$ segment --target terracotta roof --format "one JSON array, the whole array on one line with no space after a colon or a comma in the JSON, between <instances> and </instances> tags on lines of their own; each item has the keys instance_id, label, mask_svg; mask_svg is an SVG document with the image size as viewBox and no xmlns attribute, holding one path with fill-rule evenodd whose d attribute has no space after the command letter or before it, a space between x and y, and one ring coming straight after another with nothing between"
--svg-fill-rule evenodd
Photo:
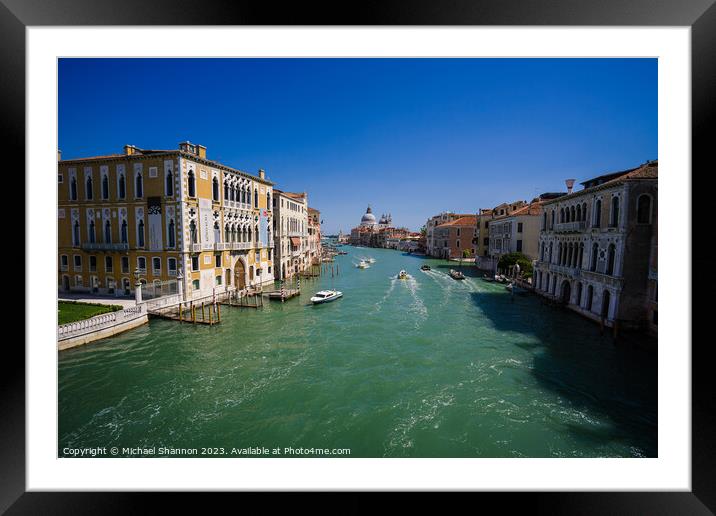
<instances>
[{"instance_id":1,"label":"terracotta roof","mask_svg":"<svg viewBox=\"0 0 716 516\"><path fill-rule=\"evenodd\" d=\"M545 204L551 204L569 198L615 186L626 181L658 179L658 160L654 160L643 164L636 168L616 173L600 176L579 184L584 184L599 178L613 177L612 178L600 184L574 192L570 194L545 202Z\"/></svg>"},{"instance_id":2,"label":"terracotta roof","mask_svg":"<svg viewBox=\"0 0 716 516\"><path fill-rule=\"evenodd\" d=\"M465 215L452 221L441 224L435 227L458 226L475 226L477 222L477 219L475 215Z\"/></svg>"}]
</instances>

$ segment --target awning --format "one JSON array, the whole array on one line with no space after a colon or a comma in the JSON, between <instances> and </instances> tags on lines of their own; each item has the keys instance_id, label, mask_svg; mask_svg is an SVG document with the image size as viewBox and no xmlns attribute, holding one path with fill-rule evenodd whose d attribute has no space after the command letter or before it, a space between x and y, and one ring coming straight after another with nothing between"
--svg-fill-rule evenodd
<instances>
[{"instance_id":1,"label":"awning","mask_svg":"<svg viewBox=\"0 0 716 516\"><path fill-rule=\"evenodd\" d=\"M301 244L300 237L290 237L291 242L292 246L296 247L300 247Z\"/></svg>"}]
</instances>

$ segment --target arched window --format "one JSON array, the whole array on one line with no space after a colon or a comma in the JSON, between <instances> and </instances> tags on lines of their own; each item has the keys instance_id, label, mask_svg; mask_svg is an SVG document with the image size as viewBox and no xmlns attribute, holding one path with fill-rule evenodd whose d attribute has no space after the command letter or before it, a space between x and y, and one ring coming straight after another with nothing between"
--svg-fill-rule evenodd
<instances>
[{"instance_id":1,"label":"arched window","mask_svg":"<svg viewBox=\"0 0 716 516\"><path fill-rule=\"evenodd\" d=\"M75 221L73 229L73 245L78 246L80 245L80 225L78 221Z\"/></svg>"},{"instance_id":2,"label":"arched window","mask_svg":"<svg viewBox=\"0 0 716 516\"><path fill-rule=\"evenodd\" d=\"M565 213L564 208L561 208L560 211L560 223L564 223L565 221Z\"/></svg>"},{"instance_id":3,"label":"arched window","mask_svg":"<svg viewBox=\"0 0 716 516\"><path fill-rule=\"evenodd\" d=\"M582 217L581 216L581 205L577 205L576 210L576 221L581 221Z\"/></svg>"},{"instance_id":4,"label":"arched window","mask_svg":"<svg viewBox=\"0 0 716 516\"><path fill-rule=\"evenodd\" d=\"M609 291L605 289L602 295L602 299L601 314L602 319L609 319L609 312L610 298L611 296Z\"/></svg>"},{"instance_id":5,"label":"arched window","mask_svg":"<svg viewBox=\"0 0 716 516\"><path fill-rule=\"evenodd\" d=\"M542 230L546 230L547 228L547 212L544 212L543 215L542 226Z\"/></svg>"},{"instance_id":6,"label":"arched window","mask_svg":"<svg viewBox=\"0 0 716 516\"><path fill-rule=\"evenodd\" d=\"M221 236L220 227L218 222L217 220L214 224L214 241L218 243L219 242L221 241Z\"/></svg>"},{"instance_id":7,"label":"arched window","mask_svg":"<svg viewBox=\"0 0 716 516\"><path fill-rule=\"evenodd\" d=\"M197 232L196 223L193 219L190 223L190 228L189 226L190 232L190 240L192 244L193 244L197 243Z\"/></svg>"},{"instance_id":8,"label":"arched window","mask_svg":"<svg viewBox=\"0 0 716 516\"><path fill-rule=\"evenodd\" d=\"M77 181L75 177L72 177L70 183L70 199L73 200L77 200Z\"/></svg>"},{"instance_id":9,"label":"arched window","mask_svg":"<svg viewBox=\"0 0 716 516\"><path fill-rule=\"evenodd\" d=\"M551 218L550 229L553 229L555 221L555 210L552 210L551 213Z\"/></svg>"},{"instance_id":10,"label":"arched window","mask_svg":"<svg viewBox=\"0 0 716 516\"><path fill-rule=\"evenodd\" d=\"M104 175L102 179L102 199L106 200L109 199L109 180L107 175Z\"/></svg>"},{"instance_id":11,"label":"arched window","mask_svg":"<svg viewBox=\"0 0 716 516\"><path fill-rule=\"evenodd\" d=\"M166 174L165 183L166 196L173 196L173 173L169 169Z\"/></svg>"},{"instance_id":12,"label":"arched window","mask_svg":"<svg viewBox=\"0 0 716 516\"><path fill-rule=\"evenodd\" d=\"M92 177L88 176L86 180L86 199L88 200L92 200L93 198L93 190Z\"/></svg>"},{"instance_id":13,"label":"arched window","mask_svg":"<svg viewBox=\"0 0 716 516\"><path fill-rule=\"evenodd\" d=\"M170 221L168 227L168 246L173 248L176 244L175 239L175 224L173 219L170 219Z\"/></svg>"},{"instance_id":14,"label":"arched window","mask_svg":"<svg viewBox=\"0 0 716 516\"><path fill-rule=\"evenodd\" d=\"M596 272L597 268L598 252L599 250L598 245L595 241L592 246L591 260L590 265L590 271L595 272Z\"/></svg>"},{"instance_id":15,"label":"arched window","mask_svg":"<svg viewBox=\"0 0 716 516\"><path fill-rule=\"evenodd\" d=\"M255 188L254 191L254 208L258 208L258 189ZM249 202L250 204L250 201Z\"/></svg>"},{"instance_id":16,"label":"arched window","mask_svg":"<svg viewBox=\"0 0 716 516\"><path fill-rule=\"evenodd\" d=\"M553 254L553 246L552 242L550 242L549 247L549 257L548 261L551 263L552 262Z\"/></svg>"},{"instance_id":17,"label":"arched window","mask_svg":"<svg viewBox=\"0 0 716 516\"><path fill-rule=\"evenodd\" d=\"M119 175L118 182L118 198L123 199L125 198L126 194L126 181L125 176L123 173Z\"/></svg>"},{"instance_id":18,"label":"arched window","mask_svg":"<svg viewBox=\"0 0 716 516\"><path fill-rule=\"evenodd\" d=\"M224 233L225 241L228 242L232 241L230 233L230 229L228 224L226 224Z\"/></svg>"},{"instance_id":19,"label":"arched window","mask_svg":"<svg viewBox=\"0 0 716 516\"><path fill-rule=\"evenodd\" d=\"M136 175L135 180L135 197L139 198L144 196L143 195L143 181L142 174L138 172Z\"/></svg>"},{"instance_id":20,"label":"arched window","mask_svg":"<svg viewBox=\"0 0 716 516\"><path fill-rule=\"evenodd\" d=\"M226 181L225 180L224 187L224 196L225 200L232 200L230 194L230 190L229 183Z\"/></svg>"},{"instance_id":21,"label":"arched window","mask_svg":"<svg viewBox=\"0 0 716 516\"><path fill-rule=\"evenodd\" d=\"M121 226L121 243L128 243L128 230L127 221L123 219Z\"/></svg>"},{"instance_id":22,"label":"arched window","mask_svg":"<svg viewBox=\"0 0 716 516\"><path fill-rule=\"evenodd\" d=\"M195 197L196 195L195 175L193 171L194 170L190 170L188 174L188 196L191 197Z\"/></svg>"},{"instance_id":23,"label":"arched window","mask_svg":"<svg viewBox=\"0 0 716 516\"><path fill-rule=\"evenodd\" d=\"M601 200L597 200L595 203L594 208L593 226L598 228L601 227L601 209L602 205Z\"/></svg>"},{"instance_id":24,"label":"arched window","mask_svg":"<svg viewBox=\"0 0 716 516\"><path fill-rule=\"evenodd\" d=\"M570 221L572 221L572 222L576 220L575 215L575 207L573 204L570 209Z\"/></svg>"},{"instance_id":25,"label":"arched window","mask_svg":"<svg viewBox=\"0 0 716 516\"><path fill-rule=\"evenodd\" d=\"M614 228L618 227L619 221L619 196L613 196L611 202L611 214L610 227L614 227Z\"/></svg>"},{"instance_id":26,"label":"arched window","mask_svg":"<svg viewBox=\"0 0 716 516\"><path fill-rule=\"evenodd\" d=\"M95 224L93 220L91 220L89 224L88 231L89 242L91 243L95 243Z\"/></svg>"},{"instance_id":27,"label":"arched window","mask_svg":"<svg viewBox=\"0 0 716 516\"><path fill-rule=\"evenodd\" d=\"M651 198L648 194L643 194L638 197L637 202L637 223L642 224L651 224Z\"/></svg>"},{"instance_id":28,"label":"arched window","mask_svg":"<svg viewBox=\"0 0 716 516\"><path fill-rule=\"evenodd\" d=\"M108 219L105 223L104 234L104 239L105 243L111 243L112 240L111 235L111 225L109 220Z\"/></svg>"},{"instance_id":29,"label":"arched window","mask_svg":"<svg viewBox=\"0 0 716 516\"><path fill-rule=\"evenodd\" d=\"M271 210L271 197L270 192L267 192L266 197L267 206L267 210Z\"/></svg>"},{"instance_id":30,"label":"arched window","mask_svg":"<svg viewBox=\"0 0 716 516\"><path fill-rule=\"evenodd\" d=\"M587 289L586 303L585 306L586 310L591 311L592 309L593 295L593 286L589 285Z\"/></svg>"},{"instance_id":31,"label":"arched window","mask_svg":"<svg viewBox=\"0 0 716 516\"><path fill-rule=\"evenodd\" d=\"M614 275L615 258L616 252L616 248L614 244L610 244L608 248L608 259L606 273L608 275Z\"/></svg>"},{"instance_id":32,"label":"arched window","mask_svg":"<svg viewBox=\"0 0 716 516\"><path fill-rule=\"evenodd\" d=\"M144 224L143 220L140 220L138 226L138 247L144 247L145 243L144 236Z\"/></svg>"},{"instance_id":33,"label":"arched window","mask_svg":"<svg viewBox=\"0 0 716 516\"><path fill-rule=\"evenodd\" d=\"M585 243L580 243L579 248L579 253L576 266L580 269L582 268L583 264L584 244Z\"/></svg>"},{"instance_id":34,"label":"arched window","mask_svg":"<svg viewBox=\"0 0 716 516\"><path fill-rule=\"evenodd\" d=\"M586 222L587 222L588 218L587 210L587 206L586 202L582 204L582 220Z\"/></svg>"},{"instance_id":35,"label":"arched window","mask_svg":"<svg viewBox=\"0 0 716 516\"><path fill-rule=\"evenodd\" d=\"M219 186L219 182L217 178L215 177L214 176L212 183L212 197L214 201L218 202L220 198Z\"/></svg>"},{"instance_id":36,"label":"arched window","mask_svg":"<svg viewBox=\"0 0 716 516\"><path fill-rule=\"evenodd\" d=\"M582 301L582 284L581 282L577 282L576 297L576 305L581 307Z\"/></svg>"}]
</instances>

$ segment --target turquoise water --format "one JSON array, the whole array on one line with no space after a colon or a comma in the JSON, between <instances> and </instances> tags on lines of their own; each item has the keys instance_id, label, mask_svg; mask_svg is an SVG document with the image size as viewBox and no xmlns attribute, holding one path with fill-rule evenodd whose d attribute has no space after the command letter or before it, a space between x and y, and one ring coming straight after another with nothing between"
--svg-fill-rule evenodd
<instances>
[{"instance_id":1,"label":"turquoise water","mask_svg":"<svg viewBox=\"0 0 716 516\"><path fill-rule=\"evenodd\" d=\"M350 448L350 457L637 457L657 455L656 353L599 334L598 327L573 313L547 305L533 295L511 297L501 285L484 282L466 267L466 281L449 279L447 262L406 255L398 251L343 247L351 254L335 258L339 274L305 282L302 296L284 303L267 301L263 310L222 307L222 323L213 327L152 320L149 325L106 340L59 354L59 455L65 447L284 448ZM342 300L311 307L307 300L314 291L333 286L344 293ZM365 271L353 267L359 256L373 256L378 261ZM405 282L393 278L403 267L413 278ZM426 262L434 268L428 273L418 270Z\"/></svg>"}]
</instances>

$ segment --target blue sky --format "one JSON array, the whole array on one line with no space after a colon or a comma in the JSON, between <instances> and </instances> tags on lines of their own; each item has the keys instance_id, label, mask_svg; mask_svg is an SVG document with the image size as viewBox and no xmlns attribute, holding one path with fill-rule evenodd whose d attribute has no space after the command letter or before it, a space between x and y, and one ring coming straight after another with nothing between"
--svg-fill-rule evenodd
<instances>
[{"instance_id":1,"label":"blue sky","mask_svg":"<svg viewBox=\"0 0 716 516\"><path fill-rule=\"evenodd\" d=\"M65 158L120 152L125 143L144 148L174 148L184 139L207 146L207 157L251 173L262 167L281 190L309 192L309 204L322 211L324 234L355 227L369 202L375 213L391 212L394 224L417 230L429 216L444 210L469 213L507 201L532 198L545 191L564 191L564 178L582 180L611 171L626 169L657 157L657 59L61 59L59 66L59 146Z\"/></svg>"}]
</instances>

